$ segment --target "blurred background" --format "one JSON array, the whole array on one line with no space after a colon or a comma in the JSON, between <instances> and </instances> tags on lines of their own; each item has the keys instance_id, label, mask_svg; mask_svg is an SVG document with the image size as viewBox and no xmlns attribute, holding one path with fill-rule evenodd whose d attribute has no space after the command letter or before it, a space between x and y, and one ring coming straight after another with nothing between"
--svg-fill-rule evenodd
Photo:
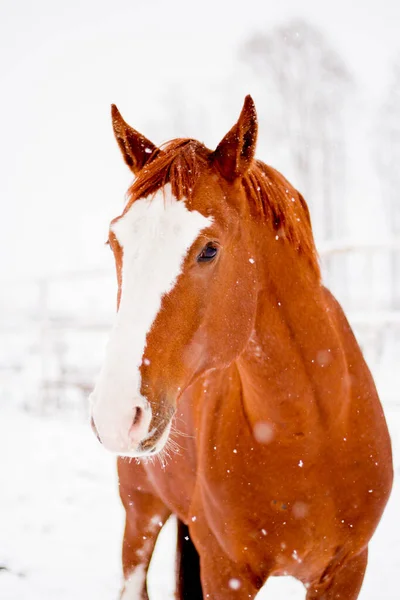
<instances>
[{"instance_id":1,"label":"blurred background","mask_svg":"<svg viewBox=\"0 0 400 600\"><path fill-rule=\"evenodd\" d=\"M280 170L301 192L309 204L325 281L345 308L378 384L396 449L399 436L400 253L400 6L397 0L336 0L226 1L99 0L2 0L0 7L0 165L0 597L9 600L27 597L44 600L56 593L59 598L115 598L119 582L119 545L122 521L116 496L113 463L93 444L86 424L87 398L100 365L115 306L116 287L111 253L105 245L109 220L120 212L132 177L121 158L110 127L110 103L116 103L127 121L158 145L174 137L194 137L213 149L237 119L245 94L253 94L260 122L257 157ZM400 526L393 510L375 548L375 567L362 598L397 599L393 572L400 567ZM154 579L154 598L167 598L168 578L164 558ZM295 585L272 597L301 598L303 593Z\"/></svg>"}]
</instances>

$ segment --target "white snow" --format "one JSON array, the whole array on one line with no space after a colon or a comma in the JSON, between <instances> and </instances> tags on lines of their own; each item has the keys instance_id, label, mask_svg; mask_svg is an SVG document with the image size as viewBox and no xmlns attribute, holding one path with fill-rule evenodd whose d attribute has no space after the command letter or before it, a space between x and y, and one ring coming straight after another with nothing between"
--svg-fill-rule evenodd
<instances>
[{"instance_id":1,"label":"white snow","mask_svg":"<svg viewBox=\"0 0 400 600\"><path fill-rule=\"evenodd\" d=\"M0 598L6 600L72 600L86 600L91 597L100 600L115 600L122 583L120 567L120 547L123 525L123 512L119 502L113 457L98 444L87 425L68 420L41 419L25 413L3 409L0 413L0 564L7 569L0 571ZM392 495L386 511L370 546L369 568L359 600L398 600L398 573L400 569L400 521L398 517L398 508L400 504L400 485L397 478L400 473L400 406L390 403L386 409L393 442L396 478ZM175 532L174 523L170 521L161 531L160 539L150 571L150 600L172 600L174 564ZM304 587L289 577L270 579L258 595L257 600L304 600Z\"/></svg>"},{"instance_id":2,"label":"white snow","mask_svg":"<svg viewBox=\"0 0 400 600\"><path fill-rule=\"evenodd\" d=\"M121 300L114 327L111 334L99 380L91 397L93 419L103 444L111 451L135 457L136 445L146 436L151 420L151 408L146 398L141 395L141 376L140 369L144 356L147 336L160 310L163 296L172 290L181 271L184 259L189 249L202 231L211 225L213 219L187 208L183 199L179 201L173 196L169 183L155 194L135 201L126 213L112 225L112 229L123 249L122 288ZM142 410L142 419L137 436L132 441L130 431L136 408Z\"/></svg>"},{"instance_id":3,"label":"white snow","mask_svg":"<svg viewBox=\"0 0 400 600\"><path fill-rule=\"evenodd\" d=\"M237 590L241 587L241 583L239 579L235 578L231 578L228 583L230 588L233 590Z\"/></svg>"}]
</instances>

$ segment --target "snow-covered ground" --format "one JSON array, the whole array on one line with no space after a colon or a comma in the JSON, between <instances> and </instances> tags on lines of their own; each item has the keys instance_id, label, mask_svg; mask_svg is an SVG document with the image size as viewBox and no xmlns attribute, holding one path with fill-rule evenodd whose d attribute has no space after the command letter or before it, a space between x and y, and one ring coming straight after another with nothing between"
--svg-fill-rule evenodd
<instances>
[{"instance_id":1,"label":"snow-covered ground","mask_svg":"<svg viewBox=\"0 0 400 600\"><path fill-rule=\"evenodd\" d=\"M123 516L117 493L114 459L103 450L92 435L89 426L67 417L55 419L43 419L21 412L2 410L0 417L0 600L89 600L113 600L117 599L120 580L120 545L123 522ZM398 577L400 570L400 520L399 516L400 496L400 408L392 404L386 410L394 447L396 478L392 496L383 519L370 547L370 562L360 600L397 600L400 596ZM150 594L152 600L172 600L173 572L174 524L171 520L162 531L150 575ZM271 579L259 595L260 600L270 598L274 600L304 600L304 592L300 583L287 578Z\"/></svg>"}]
</instances>

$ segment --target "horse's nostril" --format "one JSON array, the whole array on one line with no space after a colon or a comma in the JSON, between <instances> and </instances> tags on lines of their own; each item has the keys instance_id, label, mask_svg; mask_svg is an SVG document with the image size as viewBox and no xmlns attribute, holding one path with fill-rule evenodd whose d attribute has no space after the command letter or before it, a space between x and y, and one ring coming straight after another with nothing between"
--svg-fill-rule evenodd
<instances>
[{"instance_id":1,"label":"horse's nostril","mask_svg":"<svg viewBox=\"0 0 400 600\"><path fill-rule=\"evenodd\" d=\"M129 432L129 437L131 444L136 445L140 443L147 433L148 423L146 426L145 410L141 407L135 407L133 410L133 417L131 426Z\"/></svg>"},{"instance_id":2,"label":"horse's nostril","mask_svg":"<svg viewBox=\"0 0 400 600\"><path fill-rule=\"evenodd\" d=\"M132 425L134 426L138 425L142 417L142 412L143 414L142 408L138 407L136 407L136 411L134 417Z\"/></svg>"},{"instance_id":3,"label":"horse's nostril","mask_svg":"<svg viewBox=\"0 0 400 600\"><path fill-rule=\"evenodd\" d=\"M93 417L91 417L90 422L91 427L99 442L102 443L102 441L100 437L96 427L95 424Z\"/></svg>"}]
</instances>

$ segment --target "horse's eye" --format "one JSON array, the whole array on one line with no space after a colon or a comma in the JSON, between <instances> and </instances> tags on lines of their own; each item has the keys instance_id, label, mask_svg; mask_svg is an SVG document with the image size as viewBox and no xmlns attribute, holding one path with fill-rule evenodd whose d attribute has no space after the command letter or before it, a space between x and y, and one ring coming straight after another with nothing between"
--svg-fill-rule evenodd
<instances>
[{"instance_id":1,"label":"horse's eye","mask_svg":"<svg viewBox=\"0 0 400 600\"><path fill-rule=\"evenodd\" d=\"M218 252L218 249L215 244L211 243L208 243L203 249L197 258L197 262L201 263L202 262L209 262L213 260L216 256Z\"/></svg>"}]
</instances>

